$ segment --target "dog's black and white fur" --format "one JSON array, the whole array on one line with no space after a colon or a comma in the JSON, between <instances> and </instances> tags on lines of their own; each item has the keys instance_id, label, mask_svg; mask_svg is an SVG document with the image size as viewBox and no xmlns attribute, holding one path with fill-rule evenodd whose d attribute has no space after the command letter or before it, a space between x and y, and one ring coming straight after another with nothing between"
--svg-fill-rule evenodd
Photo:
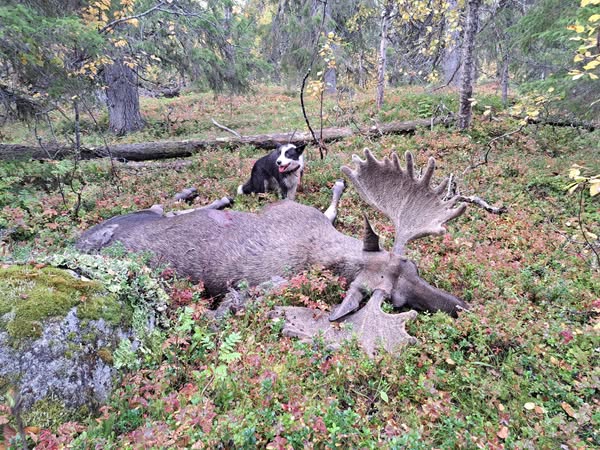
<instances>
[{"instance_id":1,"label":"dog's black and white fur","mask_svg":"<svg viewBox=\"0 0 600 450\"><path fill-rule=\"evenodd\" d=\"M269 154L257 160L252 169L250 178L245 184L238 187L238 194L263 193L269 191L278 190L283 198L294 200L297 189L300 183L304 167L304 159L302 154L305 148L306 144L298 146L291 144L279 145L278 148Z\"/></svg>"}]
</instances>

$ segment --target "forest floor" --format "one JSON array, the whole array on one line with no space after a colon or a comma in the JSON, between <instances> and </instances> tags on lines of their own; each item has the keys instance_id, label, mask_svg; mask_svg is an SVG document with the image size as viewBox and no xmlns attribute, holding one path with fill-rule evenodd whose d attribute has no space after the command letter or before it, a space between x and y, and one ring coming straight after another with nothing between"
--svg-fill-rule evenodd
<instances>
[{"instance_id":1,"label":"forest floor","mask_svg":"<svg viewBox=\"0 0 600 450\"><path fill-rule=\"evenodd\" d=\"M323 161L315 148L308 149L306 173L297 201L325 210L330 200L332 183L342 176L339 168L367 146L378 157L410 149L420 167L431 155L437 159L438 175L453 173L463 195L477 195L509 211L498 216L472 206L448 227L450 233L410 243L408 253L427 282L465 299L472 309L455 320L443 314L421 314L406 327L420 344L368 359L353 342L334 352L319 343L308 345L281 335L281 326L267 317L274 304L338 303L342 291L338 277L318 268L294 276L294 282L266 297L263 302L234 315L216 332L204 313L214 302L202 295L202 287L157 272L170 293L172 326L149 338L145 353L129 370L98 418L60 426L50 418L26 417L31 437L43 449L62 444L80 448L392 448L591 448L600 446L600 340L600 261L588 242L600 253L600 196L591 198L588 191L567 192L569 168L578 163L584 175L600 173L600 133L570 128L530 125L491 144L491 140L521 127L505 110L491 87L478 98L473 127L463 134L451 128L422 129L413 134L369 139L359 135L330 145ZM100 160L81 162L75 168L67 162L0 162L0 231L4 236L0 253L6 261L36 261L45 255L64 252L83 230L105 218L160 203L168 210L186 207L173 201L173 194L192 185L198 189L197 206L234 193L263 151L246 146L238 149L200 152L184 161L128 164ZM218 97L189 93L178 99L148 99L142 105L149 129L110 143L225 135L211 124L211 118L243 134L304 130L297 97L271 87L250 97ZM449 92L430 94L417 87L391 91L382 112L374 115L372 101L362 94L326 101L324 127L429 117L441 105L456 110L456 94ZM393 227L383 216L368 208L350 186L340 202L337 229L360 237L363 211L367 211L386 248L393 243ZM236 198L235 209L255 211L277 199L274 195ZM22 127L1 130L5 142L35 142ZM82 129L89 145L101 139L92 120ZM10 420L7 403L0 405L0 424ZM54 133L69 133L69 123L57 123ZM475 166L489 150L487 164ZM314 126L318 129L318 114L311 114ZM309 111L319 111L316 103L310 102Z\"/></svg>"}]
</instances>

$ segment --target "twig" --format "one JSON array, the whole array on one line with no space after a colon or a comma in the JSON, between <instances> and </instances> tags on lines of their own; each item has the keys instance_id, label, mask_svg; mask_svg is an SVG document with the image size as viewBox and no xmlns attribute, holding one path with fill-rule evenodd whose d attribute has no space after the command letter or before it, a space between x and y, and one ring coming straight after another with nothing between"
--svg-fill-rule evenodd
<instances>
[{"instance_id":1,"label":"twig","mask_svg":"<svg viewBox=\"0 0 600 450\"><path fill-rule=\"evenodd\" d=\"M79 163L81 159L81 146L80 123L79 107L76 98L73 102L73 106L75 122L75 153L73 170L72 170L69 184L72 192L76 195L77 200L73 209L73 218L77 219L81 206L83 189L85 188L85 181L82 177L81 181L81 189L76 190L74 186L74 180L79 167Z\"/></svg>"},{"instance_id":2,"label":"twig","mask_svg":"<svg viewBox=\"0 0 600 450\"><path fill-rule=\"evenodd\" d=\"M106 151L110 161L111 167L111 174L114 180L119 181L115 184L117 195L120 195L120 186L119 182L121 181L116 167L114 163L115 162L109 145L106 139L106 137L103 131L100 131L101 129L91 109L84 100L82 104L84 108L93 121L96 127L100 132L104 145Z\"/></svg>"},{"instance_id":3,"label":"twig","mask_svg":"<svg viewBox=\"0 0 600 450\"><path fill-rule=\"evenodd\" d=\"M487 149L484 154L483 159L476 163L472 164L463 171L463 175L466 173L479 167L488 164L488 158L491 151L495 146L496 142L500 140L508 137L514 134L521 132L527 125L527 123L523 123L518 129L505 133L490 140L487 144Z\"/></svg>"},{"instance_id":4,"label":"twig","mask_svg":"<svg viewBox=\"0 0 600 450\"><path fill-rule=\"evenodd\" d=\"M323 31L326 14L327 0L320 0L323 5L323 13L321 23L313 51L309 67L303 79L301 87L300 96L302 110L304 119L316 145L319 147L320 159L324 159L324 152L328 151L323 143L322 134L320 140L317 140L314 131L311 126L308 118L306 112L304 100L304 91L307 79L310 74L317 54L318 46L317 46L319 37ZM322 112L321 114L321 128L322 126ZM322 97L321 99L321 108L322 106Z\"/></svg>"},{"instance_id":5,"label":"twig","mask_svg":"<svg viewBox=\"0 0 600 450\"><path fill-rule=\"evenodd\" d=\"M461 66L461 64L457 64L457 66L454 71L447 83L443 85L433 89L431 92L435 92L439 90L447 87L451 84L459 70Z\"/></svg>"},{"instance_id":6,"label":"twig","mask_svg":"<svg viewBox=\"0 0 600 450\"><path fill-rule=\"evenodd\" d=\"M315 145L319 146L320 156L323 160L323 153L319 142L316 137L314 130L313 130L306 113L306 110L304 100L304 92L306 81L311 72L312 68L309 68L304 77L302 82L300 94L301 107L304 119L307 126L312 136Z\"/></svg>"},{"instance_id":7,"label":"twig","mask_svg":"<svg viewBox=\"0 0 600 450\"><path fill-rule=\"evenodd\" d=\"M458 201L470 203L478 206L490 213L500 215L505 213L509 210L505 206L497 207L492 206L484 200L479 197L475 196L468 196L458 195Z\"/></svg>"},{"instance_id":8,"label":"twig","mask_svg":"<svg viewBox=\"0 0 600 450\"><path fill-rule=\"evenodd\" d=\"M236 137L241 139L242 137L239 133L227 127L220 124L213 118L211 118L212 123L217 127L226 131L236 136Z\"/></svg>"}]
</instances>

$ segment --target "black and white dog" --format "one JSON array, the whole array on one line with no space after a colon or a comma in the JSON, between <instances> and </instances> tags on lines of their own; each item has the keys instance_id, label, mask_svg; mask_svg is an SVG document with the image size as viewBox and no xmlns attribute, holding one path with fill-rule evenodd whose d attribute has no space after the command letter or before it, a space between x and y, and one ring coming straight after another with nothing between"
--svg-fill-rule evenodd
<instances>
[{"instance_id":1,"label":"black and white dog","mask_svg":"<svg viewBox=\"0 0 600 450\"><path fill-rule=\"evenodd\" d=\"M238 194L264 193L265 192L278 190L283 198L294 200L297 189L300 183L304 168L304 160L302 154L305 148L306 144L298 146L291 144L279 145L278 148L269 154L257 160L252 169L251 177L245 184L238 187Z\"/></svg>"}]
</instances>

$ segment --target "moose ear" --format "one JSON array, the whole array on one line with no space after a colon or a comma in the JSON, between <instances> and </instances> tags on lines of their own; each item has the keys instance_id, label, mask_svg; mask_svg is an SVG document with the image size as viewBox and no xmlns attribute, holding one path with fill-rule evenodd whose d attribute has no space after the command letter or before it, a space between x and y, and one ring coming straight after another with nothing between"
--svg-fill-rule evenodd
<instances>
[{"instance_id":1,"label":"moose ear","mask_svg":"<svg viewBox=\"0 0 600 450\"><path fill-rule=\"evenodd\" d=\"M379 241L379 237L373 230L365 213L364 217L365 219L364 235L363 242L363 251L370 252L376 252L380 251Z\"/></svg>"}]
</instances>

